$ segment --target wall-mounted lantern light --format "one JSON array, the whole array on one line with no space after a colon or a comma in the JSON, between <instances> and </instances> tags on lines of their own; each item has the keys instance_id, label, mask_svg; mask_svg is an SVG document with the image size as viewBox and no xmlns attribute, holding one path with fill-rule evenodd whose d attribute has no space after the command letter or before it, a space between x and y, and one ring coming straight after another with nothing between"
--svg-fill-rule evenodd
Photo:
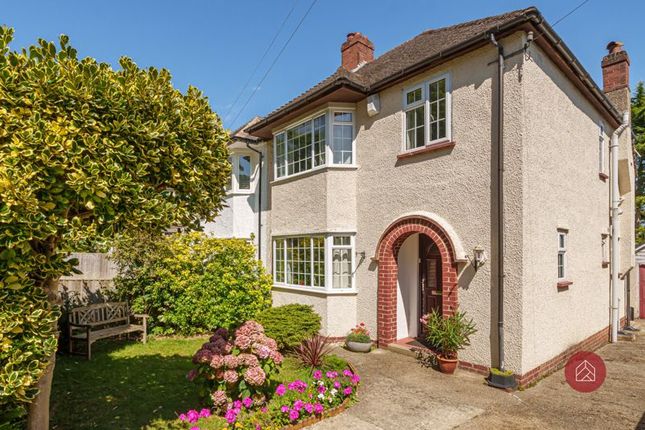
<instances>
[{"instance_id":1,"label":"wall-mounted lantern light","mask_svg":"<svg viewBox=\"0 0 645 430\"><path fill-rule=\"evenodd\" d=\"M485 250L480 246L476 246L473 250L473 259L472 257L471 262L476 272L487 260L487 256Z\"/></svg>"}]
</instances>

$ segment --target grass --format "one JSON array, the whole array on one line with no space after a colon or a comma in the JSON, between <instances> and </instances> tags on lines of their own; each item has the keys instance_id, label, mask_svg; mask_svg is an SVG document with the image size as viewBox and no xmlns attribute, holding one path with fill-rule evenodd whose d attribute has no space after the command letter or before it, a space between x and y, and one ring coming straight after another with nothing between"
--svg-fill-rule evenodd
<instances>
[{"instance_id":1,"label":"grass","mask_svg":"<svg viewBox=\"0 0 645 430\"><path fill-rule=\"evenodd\" d=\"M173 338L169 339L152 339L145 345L138 342L110 340L100 341L93 345L92 360L88 362L84 357L63 355L58 355L54 376L51 403L51 428L57 430L77 429L122 430L140 429L153 421L156 427L165 428L163 424L176 420L177 413L201 406L196 385L184 377L193 366L191 359L193 354L204 343L204 338ZM310 369L302 367L295 358L287 357L284 361L279 378L282 382L297 379L310 379ZM335 356L327 356L325 368L343 369L347 362ZM202 429L221 428L217 419Z\"/></svg>"},{"instance_id":2,"label":"grass","mask_svg":"<svg viewBox=\"0 0 645 430\"><path fill-rule=\"evenodd\" d=\"M153 419L173 419L176 411L194 407L200 402L194 385L184 377L192 367L191 357L205 339L152 339L145 345L138 342L112 341L100 341L93 345L92 360L88 362L84 357L59 355L55 369L51 402L51 429L139 429Z\"/></svg>"}]
</instances>

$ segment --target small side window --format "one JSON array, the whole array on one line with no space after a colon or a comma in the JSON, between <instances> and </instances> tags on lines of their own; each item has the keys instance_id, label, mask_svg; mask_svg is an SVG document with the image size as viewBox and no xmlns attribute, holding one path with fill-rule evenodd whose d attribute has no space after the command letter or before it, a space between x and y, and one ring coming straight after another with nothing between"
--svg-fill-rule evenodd
<instances>
[{"instance_id":1,"label":"small side window","mask_svg":"<svg viewBox=\"0 0 645 430\"><path fill-rule=\"evenodd\" d=\"M563 230L559 230L557 234L558 240L558 247L557 266L558 280L562 280L566 279L567 275L567 232Z\"/></svg>"}]
</instances>

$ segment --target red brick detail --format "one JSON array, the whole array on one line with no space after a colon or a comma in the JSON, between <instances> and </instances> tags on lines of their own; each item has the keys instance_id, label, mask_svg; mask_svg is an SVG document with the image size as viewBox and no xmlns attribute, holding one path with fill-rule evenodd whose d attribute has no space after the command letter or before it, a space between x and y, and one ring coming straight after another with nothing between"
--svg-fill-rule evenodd
<instances>
[{"instance_id":1,"label":"red brick detail","mask_svg":"<svg viewBox=\"0 0 645 430\"><path fill-rule=\"evenodd\" d=\"M610 42L607 46L609 53L602 59L603 87L604 92L606 93L620 89L629 87L629 76L630 62L628 54L622 48L622 43L618 42Z\"/></svg>"},{"instance_id":2,"label":"red brick detail","mask_svg":"<svg viewBox=\"0 0 645 430\"><path fill-rule=\"evenodd\" d=\"M365 36L358 32L348 33L346 41L341 45L341 64L344 69L350 71L354 70L359 64L370 62L374 59L374 47L372 42Z\"/></svg>"},{"instance_id":3,"label":"red brick detail","mask_svg":"<svg viewBox=\"0 0 645 430\"><path fill-rule=\"evenodd\" d=\"M397 304L396 299L397 293L398 266L397 261L398 253L404 241L411 235L417 233L426 235L435 243L441 256L442 278L442 312L444 316L452 315L458 306L458 298L457 265L454 260L454 250L446 232L442 228L431 221L421 217L403 219L391 225L381 239L377 248L378 266L377 335L379 347L383 347L396 341L397 326L396 321Z\"/></svg>"},{"instance_id":4,"label":"red brick detail","mask_svg":"<svg viewBox=\"0 0 645 430\"><path fill-rule=\"evenodd\" d=\"M577 344L570 347L561 353L531 370L521 375L516 375L515 378L517 380L519 388L524 388L564 367L571 356L580 351L595 351L609 342L610 336L610 327L606 327ZM488 366L468 362L459 360L459 368L462 369L484 375L488 375L490 370ZM621 318L621 327L625 322L625 318Z\"/></svg>"}]
</instances>

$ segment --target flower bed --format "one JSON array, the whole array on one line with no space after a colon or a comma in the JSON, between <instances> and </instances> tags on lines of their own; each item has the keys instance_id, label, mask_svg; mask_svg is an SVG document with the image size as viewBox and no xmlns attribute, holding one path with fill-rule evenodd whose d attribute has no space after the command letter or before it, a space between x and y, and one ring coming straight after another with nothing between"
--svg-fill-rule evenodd
<instances>
[{"instance_id":1,"label":"flower bed","mask_svg":"<svg viewBox=\"0 0 645 430\"><path fill-rule=\"evenodd\" d=\"M230 402L223 417L213 416L210 409L192 410L179 415L179 424L169 428L199 430L242 429L256 430L300 429L324 418L341 413L356 396L360 377L348 363L344 370L314 370L309 378L297 379L277 385L272 400L258 405L249 397Z\"/></svg>"}]
</instances>

